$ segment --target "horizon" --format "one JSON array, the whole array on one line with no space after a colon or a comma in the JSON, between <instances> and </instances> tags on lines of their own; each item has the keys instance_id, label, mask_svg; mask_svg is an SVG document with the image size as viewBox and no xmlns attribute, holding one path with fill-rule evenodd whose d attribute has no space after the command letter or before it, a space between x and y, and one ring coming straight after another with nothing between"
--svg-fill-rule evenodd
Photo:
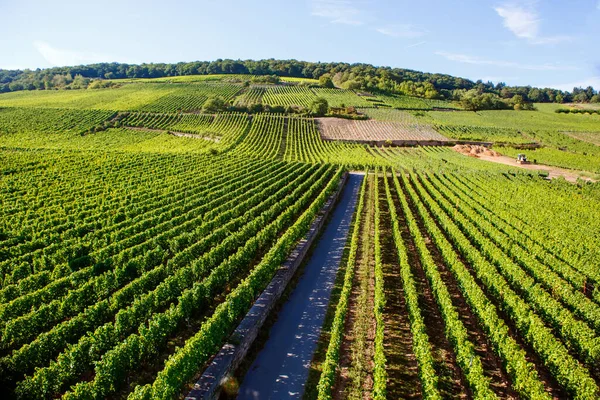
<instances>
[{"instance_id":1,"label":"horizon","mask_svg":"<svg viewBox=\"0 0 600 400\"><path fill-rule=\"evenodd\" d=\"M547 87L570 91L575 87L600 86L600 62L594 52L587 50L596 44L594 38L600 36L600 29L595 22L600 16L600 0L576 0L566 4L551 5L529 0L518 2L468 0L459 4L447 4L438 0L433 5L392 3L388 1L348 0L313 0L288 4L272 0L252 5L236 1L223 3L181 1L164 10L157 1L145 2L143 8L136 2L121 4L111 0L101 9L91 4L81 4L71 0L50 4L36 0L27 4L0 4L0 12L7 17L0 31L5 39L0 40L0 53L11 57L0 56L0 69L31 69L113 62L130 64L171 63L230 59L234 60L289 59L312 62L331 62L358 63L442 74L516 86ZM86 18L68 18L59 27L54 21L64 17L64 9ZM98 13L106 8L114 10L112 14ZM248 40L248 31L254 35Z\"/></svg>"}]
</instances>

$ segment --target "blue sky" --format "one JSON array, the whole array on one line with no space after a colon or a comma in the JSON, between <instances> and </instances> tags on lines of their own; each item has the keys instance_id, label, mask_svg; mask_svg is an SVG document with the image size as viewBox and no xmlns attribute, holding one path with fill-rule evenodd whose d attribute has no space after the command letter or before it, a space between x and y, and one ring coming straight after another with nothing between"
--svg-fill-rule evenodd
<instances>
[{"instance_id":1,"label":"blue sky","mask_svg":"<svg viewBox=\"0 0 600 400\"><path fill-rule=\"evenodd\" d=\"M361 62L433 72L518 85L550 86L570 90L574 86L592 85L600 90L600 0L524 0L518 1L462 0L301 0L297 1L267 0L259 2L235 0L160 1L98 0L0 0L0 68L34 68L108 61L136 63L211 60L219 58L248 59L274 58L325 61Z\"/></svg>"}]
</instances>

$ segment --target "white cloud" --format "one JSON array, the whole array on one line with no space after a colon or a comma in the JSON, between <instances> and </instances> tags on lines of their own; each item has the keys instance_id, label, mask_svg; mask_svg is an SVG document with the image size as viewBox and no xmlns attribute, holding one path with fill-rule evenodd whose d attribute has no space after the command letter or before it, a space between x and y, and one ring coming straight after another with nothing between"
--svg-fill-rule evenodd
<instances>
[{"instance_id":1,"label":"white cloud","mask_svg":"<svg viewBox=\"0 0 600 400\"><path fill-rule=\"evenodd\" d=\"M531 44L537 45L554 44L571 41L572 37L566 35L550 36L540 36L540 28L541 20L537 12L532 5L524 6L509 3L500 6L494 7L495 12L503 19L503 25L514 34L518 38L527 40Z\"/></svg>"},{"instance_id":2,"label":"white cloud","mask_svg":"<svg viewBox=\"0 0 600 400\"><path fill-rule=\"evenodd\" d=\"M312 0L312 15L328 19L332 23L338 24L359 25L365 24L364 23L361 10L357 8L355 2L348 0Z\"/></svg>"},{"instance_id":3,"label":"white cloud","mask_svg":"<svg viewBox=\"0 0 600 400\"><path fill-rule=\"evenodd\" d=\"M41 41L35 41L33 44L37 50L47 62L53 66L70 66L100 62L111 62L116 60L112 56L89 52L80 52L56 48L45 42Z\"/></svg>"},{"instance_id":4,"label":"white cloud","mask_svg":"<svg viewBox=\"0 0 600 400\"><path fill-rule=\"evenodd\" d=\"M439 51L434 54L442 56L449 60L468 64L481 65L488 65L500 67L529 70L540 71L568 71L579 70L580 68L572 66L567 66L556 64L525 64L508 61L495 60L491 60L469 55L445 52L446 51Z\"/></svg>"},{"instance_id":5,"label":"white cloud","mask_svg":"<svg viewBox=\"0 0 600 400\"><path fill-rule=\"evenodd\" d=\"M538 36L539 28L539 19L536 13L532 10L527 10L521 6L511 5L508 4L501 7L496 7L494 8L498 15L503 18L503 22L504 26L520 38L533 39Z\"/></svg>"},{"instance_id":6,"label":"white cloud","mask_svg":"<svg viewBox=\"0 0 600 400\"><path fill-rule=\"evenodd\" d=\"M418 28L413 25L409 24L400 24L398 25L389 25L382 27L376 29L376 31L384 35L399 38L415 38L424 36L428 32Z\"/></svg>"}]
</instances>

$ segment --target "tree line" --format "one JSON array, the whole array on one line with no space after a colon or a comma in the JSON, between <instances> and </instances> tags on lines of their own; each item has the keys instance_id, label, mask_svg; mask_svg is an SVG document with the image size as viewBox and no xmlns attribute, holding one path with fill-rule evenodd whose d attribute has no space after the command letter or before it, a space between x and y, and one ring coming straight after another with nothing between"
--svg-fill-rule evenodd
<instances>
[{"instance_id":1,"label":"tree line","mask_svg":"<svg viewBox=\"0 0 600 400\"><path fill-rule=\"evenodd\" d=\"M135 65L122 63L100 63L77 66L30 70L0 70L0 93L23 90L73 89L107 87L107 80L129 78L155 78L175 76L216 74L246 74L264 76L310 78L330 81L340 88L399 94L428 98L460 100L467 95L471 102L474 97L481 96L476 103L504 107L500 103L511 106L536 102L600 102L600 97L594 87L576 88L571 92L548 88L539 88L528 86L509 86L505 84L470 80L445 74L427 73L418 71L359 63L353 64L338 62L318 63L293 60L228 60L218 59L214 61L205 61L170 63L155 63ZM515 100L511 100L516 96L520 96Z\"/></svg>"}]
</instances>

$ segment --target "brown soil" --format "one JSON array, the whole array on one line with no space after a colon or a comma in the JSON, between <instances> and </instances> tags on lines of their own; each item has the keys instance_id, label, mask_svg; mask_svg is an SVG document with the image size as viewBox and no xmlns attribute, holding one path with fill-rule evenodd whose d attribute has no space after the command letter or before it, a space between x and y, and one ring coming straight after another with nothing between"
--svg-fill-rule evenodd
<instances>
[{"instance_id":1,"label":"brown soil","mask_svg":"<svg viewBox=\"0 0 600 400\"><path fill-rule=\"evenodd\" d=\"M484 146L476 145L471 145L467 144L463 145L462 144L458 144L453 147L454 150L458 152L472 157L479 158L482 156L487 156L496 157L500 155L500 154Z\"/></svg>"},{"instance_id":2,"label":"brown soil","mask_svg":"<svg viewBox=\"0 0 600 400\"><path fill-rule=\"evenodd\" d=\"M514 167L530 170L541 171L545 171L549 173L548 178L552 179L562 177L566 179L567 181L575 183L578 178L594 182L596 180L583 175L581 171L569 170L551 166L538 164L523 164L517 163L515 159L507 156L504 156L499 153L481 146L463 145L457 145L452 148L458 152L465 155L481 159L481 160L493 162Z\"/></svg>"},{"instance_id":3,"label":"brown soil","mask_svg":"<svg viewBox=\"0 0 600 400\"><path fill-rule=\"evenodd\" d=\"M449 140L437 132L429 125L419 123L411 114L405 114L405 120L388 121L368 120L354 120L332 117L315 118L318 127L322 138L325 140L337 140L359 142L382 142L387 140L391 141L406 142L430 142L432 141L441 143Z\"/></svg>"}]
</instances>

